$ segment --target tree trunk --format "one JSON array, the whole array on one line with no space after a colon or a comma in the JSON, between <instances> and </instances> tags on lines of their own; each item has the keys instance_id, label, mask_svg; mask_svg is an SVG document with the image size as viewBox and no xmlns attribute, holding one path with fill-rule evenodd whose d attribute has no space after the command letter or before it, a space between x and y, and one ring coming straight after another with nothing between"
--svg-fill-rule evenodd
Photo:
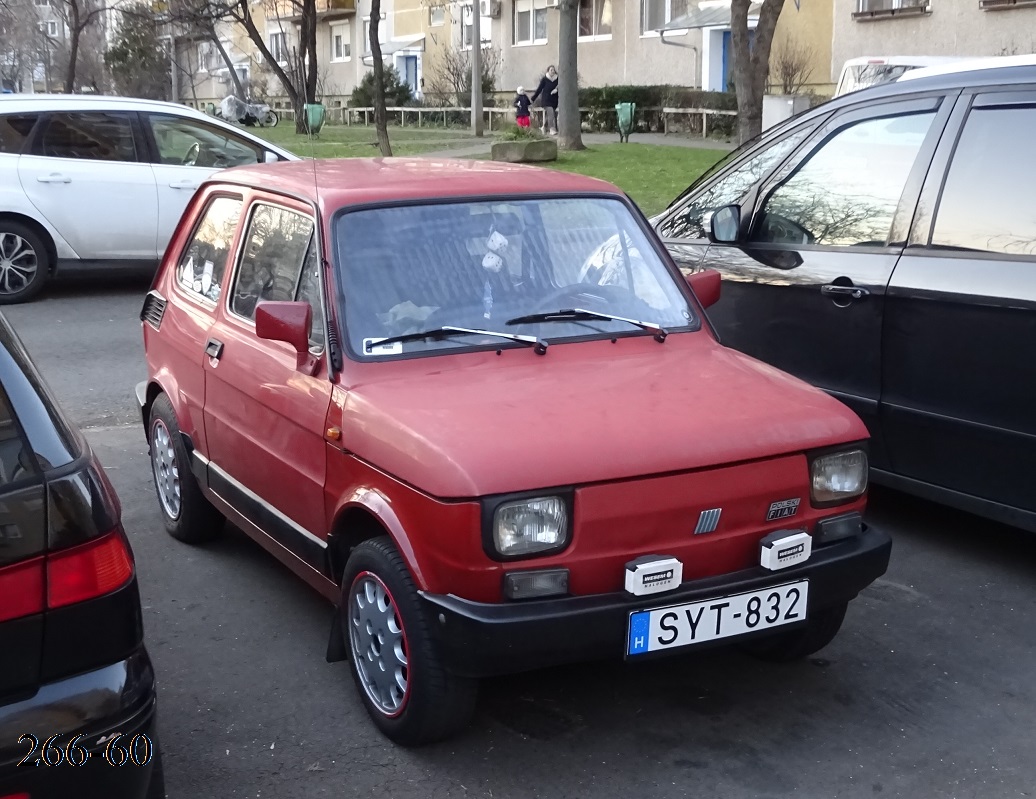
<instances>
[{"instance_id":1,"label":"tree trunk","mask_svg":"<svg viewBox=\"0 0 1036 799\"><path fill-rule=\"evenodd\" d=\"M784 0L763 0L755 31L754 43L749 41L748 16L751 0L731 0L731 46L733 65L733 80L737 99L738 121L738 144L744 143L762 132L762 111L763 99L769 76L769 64L772 42Z\"/></svg>"},{"instance_id":2,"label":"tree trunk","mask_svg":"<svg viewBox=\"0 0 1036 799\"><path fill-rule=\"evenodd\" d=\"M64 94L73 94L75 81L78 56L79 42L82 29L80 25L80 18L78 0L68 0L68 6L70 14L69 25L70 39L68 61L65 79Z\"/></svg>"},{"instance_id":3,"label":"tree trunk","mask_svg":"<svg viewBox=\"0 0 1036 799\"><path fill-rule=\"evenodd\" d=\"M481 28L480 0L473 0L472 7L472 39L471 62L471 126L473 135L480 137L484 135L484 123L482 67Z\"/></svg>"},{"instance_id":4,"label":"tree trunk","mask_svg":"<svg viewBox=\"0 0 1036 799\"><path fill-rule=\"evenodd\" d=\"M297 52L295 74L299 82L295 114L296 133L307 134L309 129L304 105L316 102L317 69L316 46L316 29L317 25L315 0L301 0L301 15L299 29L300 48Z\"/></svg>"},{"instance_id":5,"label":"tree trunk","mask_svg":"<svg viewBox=\"0 0 1036 799\"><path fill-rule=\"evenodd\" d=\"M585 150L581 137L581 124L578 93L578 60L577 56L578 34L578 0L562 0L559 9L559 31L558 136L559 148L566 150Z\"/></svg>"},{"instance_id":6,"label":"tree trunk","mask_svg":"<svg viewBox=\"0 0 1036 799\"><path fill-rule=\"evenodd\" d=\"M387 128L387 114L384 87L384 66L379 37L381 6L380 0L372 0L369 30L371 52L373 59L374 87L374 115L378 147L383 157L392 157L392 151Z\"/></svg>"},{"instance_id":7,"label":"tree trunk","mask_svg":"<svg viewBox=\"0 0 1036 799\"><path fill-rule=\"evenodd\" d=\"M230 57L220 40L213 27L209 32L211 36L211 41L213 42L229 72L232 81L237 92L237 96L243 100L247 100L247 94Z\"/></svg>"},{"instance_id":8,"label":"tree trunk","mask_svg":"<svg viewBox=\"0 0 1036 799\"><path fill-rule=\"evenodd\" d=\"M250 0L237 0L232 10L232 17L243 26L249 38L263 56L264 61L281 83L293 107L298 109L300 93L294 84L274 57L268 47L261 33L256 26L249 7Z\"/></svg>"}]
</instances>

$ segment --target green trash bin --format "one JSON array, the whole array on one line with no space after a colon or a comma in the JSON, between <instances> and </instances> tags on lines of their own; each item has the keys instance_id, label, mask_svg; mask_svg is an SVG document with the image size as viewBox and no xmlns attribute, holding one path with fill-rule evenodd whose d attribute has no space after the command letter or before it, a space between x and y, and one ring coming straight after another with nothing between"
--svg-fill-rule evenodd
<instances>
[{"instance_id":1,"label":"green trash bin","mask_svg":"<svg viewBox=\"0 0 1036 799\"><path fill-rule=\"evenodd\" d=\"M619 103L614 106L617 113L620 142L628 142L629 135L633 128L633 121L636 107L636 103Z\"/></svg>"},{"instance_id":2,"label":"green trash bin","mask_svg":"<svg viewBox=\"0 0 1036 799\"><path fill-rule=\"evenodd\" d=\"M312 104L305 104L304 109L306 116L306 121L308 132L315 135L319 133L326 119L326 110L325 105L318 103Z\"/></svg>"}]
</instances>

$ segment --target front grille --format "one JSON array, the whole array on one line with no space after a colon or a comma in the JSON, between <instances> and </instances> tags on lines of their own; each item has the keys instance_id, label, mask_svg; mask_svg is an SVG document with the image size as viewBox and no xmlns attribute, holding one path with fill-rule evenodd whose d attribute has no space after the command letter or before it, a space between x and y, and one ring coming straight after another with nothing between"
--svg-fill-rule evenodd
<instances>
[{"instance_id":1,"label":"front grille","mask_svg":"<svg viewBox=\"0 0 1036 799\"><path fill-rule=\"evenodd\" d=\"M159 330L166 306L167 300L156 291L152 290L146 296L140 315L141 321L147 321L154 329Z\"/></svg>"}]
</instances>

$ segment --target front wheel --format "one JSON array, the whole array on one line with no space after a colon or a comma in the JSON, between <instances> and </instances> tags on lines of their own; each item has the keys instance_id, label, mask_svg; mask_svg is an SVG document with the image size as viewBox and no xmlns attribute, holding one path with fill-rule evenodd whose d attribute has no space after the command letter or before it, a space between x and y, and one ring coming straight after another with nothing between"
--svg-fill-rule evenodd
<instances>
[{"instance_id":1,"label":"front wheel","mask_svg":"<svg viewBox=\"0 0 1036 799\"><path fill-rule=\"evenodd\" d=\"M438 655L412 580L405 563L389 537L383 536L363 543L354 549L348 560L342 582L341 621L349 645L351 669L362 700L371 718L384 735L396 743L407 746L415 746L444 739L465 727L473 716L478 682L457 677L446 671Z\"/></svg>"},{"instance_id":2,"label":"front wheel","mask_svg":"<svg viewBox=\"0 0 1036 799\"><path fill-rule=\"evenodd\" d=\"M267 127L274 127L279 123L279 118L276 112L269 110L265 115L263 119L263 125Z\"/></svg>"},{"instance_id":3,"label":"front wheel","mask_svg":"<svg viewBox=\"0 0 1036 799\"><path fill-rule=\"evenodd\" d=\"M762 660L773 662L789 662L810 656L830 644L841 628L847 609L847 602L818 611L811 615L806 624L799 628L785 632L748 641L742 645L742 649L749 654Z\"/></svg>"},{"instance_id":4,"label":"front wheel","mask_svg":"<svg viewBox=\"0 0 1036 799\"><path fill-rule=\"evenodd\" d=\"M13 304L27 301L40 292L49 278L52 265L48 250L38 234L27 226L12 221L0 220L0 304Z\"/></svg>"}]
</instances>

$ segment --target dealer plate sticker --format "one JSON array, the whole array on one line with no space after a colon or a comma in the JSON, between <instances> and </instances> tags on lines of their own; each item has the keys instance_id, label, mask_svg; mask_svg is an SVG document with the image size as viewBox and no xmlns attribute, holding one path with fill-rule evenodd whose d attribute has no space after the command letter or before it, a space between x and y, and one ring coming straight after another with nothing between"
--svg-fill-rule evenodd
<instances>
[{"instance_id":1,"label":"dealer plate sticker","mask_svg":"<svg viewBox=\"0 0 1036 799\"><path fill-rule=\"evenodd\" d=\"M808 595L808 580L801 580L759 590L690 603L630 613L627 652L629 656L676 648L798 622L805 620Z\"/></svg>"}]
</instances>

